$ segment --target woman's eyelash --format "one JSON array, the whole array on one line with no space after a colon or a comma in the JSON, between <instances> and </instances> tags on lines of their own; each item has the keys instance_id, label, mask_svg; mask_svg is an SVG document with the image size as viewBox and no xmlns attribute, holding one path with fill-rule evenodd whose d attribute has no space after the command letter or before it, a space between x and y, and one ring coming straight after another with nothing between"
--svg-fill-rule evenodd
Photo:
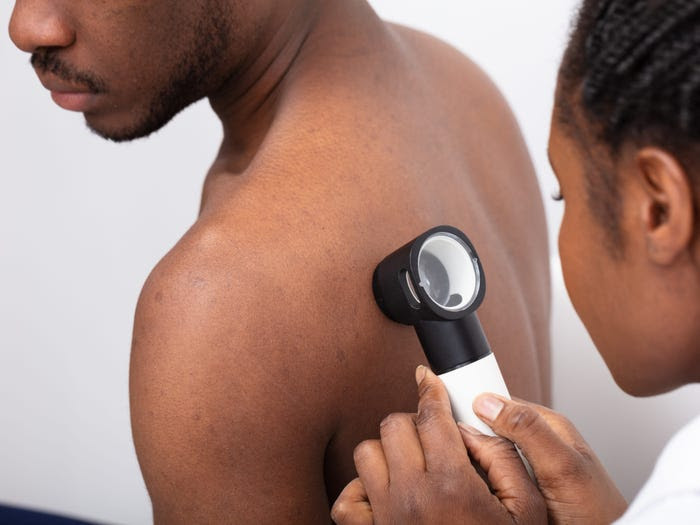
<instances>
[{"instance_id":1,"label":"woman's eyelash","mask_svg":"<svg viewBox=\"0 0 700 525\"><path fill-rule=\"evenodd\" d=\"M558 188L558 189L552 192L551 197L554 201L563 201L564 199L563 195L560 188Z\"/></svg>"}]
</instances>

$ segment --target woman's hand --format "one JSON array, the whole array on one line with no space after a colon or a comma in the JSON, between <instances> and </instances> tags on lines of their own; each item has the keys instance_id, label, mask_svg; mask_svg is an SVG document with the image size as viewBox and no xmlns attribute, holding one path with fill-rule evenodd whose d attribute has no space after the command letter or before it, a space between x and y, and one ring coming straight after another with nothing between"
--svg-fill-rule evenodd
<instances>
[{"instance_id":1,"label":"woman's hand","mask_svg":"<svg viewBox=\"0 0 700 525\"><path fill-rule=\"evenodd\" d=\"M495 496L471 464L460 430L453 418L447 393L442 382L428 369L420 367L416 375L420 396L417 414L392 414L383 421L380 428L381 440L365 441L355 449L355 462L359 477L347 486L332 509L332 518L338 525L403 524L480 524L547 523L547 514L544 501L512 445L504 440L488 443L477 438L470 441L485 457L498 456L495 466L506 461L509 477L499 486L494 486ZM503 472L496 467L494 472Z\"/></svg>"},{"instance_id":2,"label":"woman's hand","mask_svg":"<svg viewBox=\"0 0 700 525\"><path fill-rule=\"evenodd\" d=\"M365 441L355 450L355 461L359 477L348 485L333 507L332 518L340 525L361 525L393 523L564 523L611 523L623 513L627 505L598 460L571 423L561 416L540 406L490 395L479 396L474 405L475 412L502 437L485 436L472 428L454 423L445 386L431 371L420 367L417 373L420 397L418 415L394 414L385 419L380 428L381 441ZM539 490L528 476L512 441L516 442L529 461L539 484ZM467 451L487 475L492 493L470 463Z\"/></svg>"},{"instance_id":3,"label":"woman's hand","mask_svg":"<svg viewBox=\"0 0 700 525\"><path fill-rule=\"evenodd\" d=\"M540 491L546 502L550 523L608 524L621 516L627 508L626 502L593 452L575 428L566 418L544 407L517 400L510 400L487 393L476 399L473 407L478 416L492 428L500 437L485 436L472 428L460 426L463 439L471 457L487 472L490 482L498 490L509 490L520 482L509 474L514 467L511 454L506 457L504 443L514 442L528 460L534 472Z\"/></svg>"}]
</instances>

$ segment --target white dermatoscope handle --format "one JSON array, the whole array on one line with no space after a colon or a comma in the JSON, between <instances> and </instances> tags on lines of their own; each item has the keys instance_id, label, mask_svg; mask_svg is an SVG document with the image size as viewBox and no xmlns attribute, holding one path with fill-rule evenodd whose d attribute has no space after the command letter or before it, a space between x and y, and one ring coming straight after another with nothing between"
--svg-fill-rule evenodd
<instances>
[{"instance_id":1,"label":"white dermatoscope handle","mask_svg":"<svg viewBox=\"0 0 700 525\"><path fill-rule=\"evenodd\" d=\"M510 399L510 395L494 355L490 353L489 355L477 361L443 374L439 376L446 386L451 403L453 415L456 421L468 424L484 434L492 436L496 435L491 428L482 421L474 412L472 406L474 399L483 393L494 393ZM516 446L531 479L536 480L531 467L520 451Z\"/></svg>"},{"instance_id":2,"label":"white dermatoscope handle","mask_svg":"<svg viewBox=\"0 0 700 525\"><path fill-rule=\"evenodd\" d=\"M462 422L474 427L484 434L495 436L494 432L473 412L472 403L477 396L483 393L494 393L511 399L493 352L487 356L479 360L439 376L445 384L448 392L454 417L457 422Z\"/></svg>"}]
</instances>

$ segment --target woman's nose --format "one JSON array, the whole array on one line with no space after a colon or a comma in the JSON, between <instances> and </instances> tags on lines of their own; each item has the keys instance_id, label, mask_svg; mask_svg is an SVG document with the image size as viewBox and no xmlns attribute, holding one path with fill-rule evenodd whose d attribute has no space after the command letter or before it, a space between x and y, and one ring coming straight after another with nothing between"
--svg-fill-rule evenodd
<instances>
[{"instance_id":1,"label":"woman's nose","mask_svg":"<svg viewBox=\"0 0 700 525\"><path fill-rule=\"evenodd\" d=\"M62 2L57 2L53 0L17 0L11 17L9 30L11 39L18 48L29 53L34 53L37 49L46 48L68 47L74 42L75 34Z\"/></svg>"}]
</instances>

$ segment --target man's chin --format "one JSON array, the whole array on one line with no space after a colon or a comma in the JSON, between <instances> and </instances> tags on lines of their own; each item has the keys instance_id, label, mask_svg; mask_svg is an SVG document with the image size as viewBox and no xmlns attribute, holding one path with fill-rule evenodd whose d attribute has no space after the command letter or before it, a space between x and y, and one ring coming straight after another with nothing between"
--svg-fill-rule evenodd
<instances>
[{"instance_id":1,"label":"man's chin","mask_svg":"<svg viewBox=\"0 0 700 525\"><path fill-rule=\"evenodd\" d=\"M134 118L134 112L124 112L119 114L89 113L84 114L86 125L92 132L103 138L117 143L131 141L147 137L158 131L171 121L184 107L177 106L169 107L161 105L155 105L143 116Z\"/></svg>"},{"instance_id":2,"label":"man's chin","mask_svg":"<svg viewBox=\"0 0 700 525\"><path fill-rule=\"evenodd\" d=\"M160 123L151 124L145 123L139 125L123 126L109 126L99 122L96 122L87 115L85 115L85 121L88 128L95 134L104 139L117 143L128 142L147 137L161 129L170 120Z\"/></svg>"},{"instance_id":3,"label":"man's chin","mask_svg":"<svg viewBox=\"0 0 700 525\"><path fill-rule=\"evenodd\" d=\"M84 114L87 126L92 132L105 139L115 142L126 142L147 137L158 131L171 121L178 114L199 99L198 97L187 98L183 97L168 97L162 94L150 105L150 109L143 112L140 118L133 115L138 112L134 109L116 113L106 114L101 112L89 113Z\"/></svg>"}]
</instances>

